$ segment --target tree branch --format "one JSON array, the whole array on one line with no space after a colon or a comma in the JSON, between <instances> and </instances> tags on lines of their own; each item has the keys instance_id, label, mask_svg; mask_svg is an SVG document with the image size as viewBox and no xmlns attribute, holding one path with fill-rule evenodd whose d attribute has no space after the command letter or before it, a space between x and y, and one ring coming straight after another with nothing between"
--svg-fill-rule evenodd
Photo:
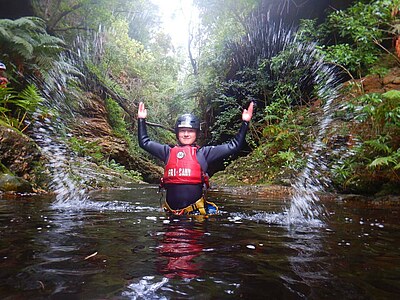
<instances>
[{"instance_id":1,"label":"tree branch","mask_svg":"<svg viewBox=\"0 0 400 300\"><path fill-rule=\"evenodd\" d=\"M191 46L193 39L193 35L190 31L189 33L188 42L188 50L189 58L193 69L193 73L196 77L198 74L198 70L197 63L192 54L191 47Z\"/></svg>"},{"instance_id":2,"label":"tree branch","mask_svg":"<svg viewBox=\"0 0 400 300\"><path fill-rule=\"evenodd\" d=\"M174 133L176 132L173 129L160 124L150 122L146 121L146 124L153 127L158 127Z\"/></svg>"}]
</instances>

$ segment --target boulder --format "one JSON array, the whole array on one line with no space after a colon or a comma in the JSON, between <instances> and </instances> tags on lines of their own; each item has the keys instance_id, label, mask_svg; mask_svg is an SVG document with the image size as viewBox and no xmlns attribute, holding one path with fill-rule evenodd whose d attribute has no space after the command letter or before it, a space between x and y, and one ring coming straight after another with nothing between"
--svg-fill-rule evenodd
<instances>
[{"instance_id":1,"label":"boulder","mask_svg":"<svg viewBox=\"0 0 400 300\"><path fill-rule=\"evenodd\" d=\"M31 185L28 181L16 176L9 174L0 174L0 191L5 192L29 193L33 192L32 186Z\"/></svg>"},{"instance_id":2,"label":"boulder","mask_svg":"<svg viewBox=\"0 0 400 300\"><path fill-rule=\"evenodd\" d=\"M45 185L45 179L43 179L43 174L46 173L44 167L45 163L45 159L42 155L41 151L37 144L30 138L22 133L10 127L0 124L0 163L11 173L21 178L30 182L35 185L40 182L39 186L41 185Z\"/></svg>"}]
</instances>

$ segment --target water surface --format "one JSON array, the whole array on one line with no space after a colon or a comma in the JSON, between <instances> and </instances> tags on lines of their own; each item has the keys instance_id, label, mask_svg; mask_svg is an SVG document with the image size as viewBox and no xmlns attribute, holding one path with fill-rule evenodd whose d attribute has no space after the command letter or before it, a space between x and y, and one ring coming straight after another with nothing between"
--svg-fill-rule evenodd
<instances>
[{"instance_id":1,"label":"water surface","mask_svg":"<svg viewBox=\"0 0 400 300\"><path fill-rule=\"evenodd\" d=\"M359 201L343 201L338 195L323 201L330 218L318 224L285 225L285 210L289 200L256 195L239 195L235 192L214 192L209 195L220 207L222 215L197 219L169 217L160 211L156 185L138 185L129 189L94 192L84 204L73 200L55 207L52 196L39 196L16 198L1 196L0 201L0 299L256 299L392 299L400 295L400 205Z\"/></svg>"}]
</instances>

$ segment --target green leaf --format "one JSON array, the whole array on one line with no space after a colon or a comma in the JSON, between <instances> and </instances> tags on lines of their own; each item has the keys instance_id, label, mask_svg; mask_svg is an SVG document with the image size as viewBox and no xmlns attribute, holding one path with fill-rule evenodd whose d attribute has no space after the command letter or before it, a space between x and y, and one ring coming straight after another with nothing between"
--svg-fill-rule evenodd
<instances>
[{"instance_id":1,"label":"green leaf","mask_svg":"<svg viewBox=\"0 0 400 300\"><path fill-rule=\"evenodd\" d=\"M382 166L387 166L390 164L396 164L397 162L392 156L389 156L385 157L379 157L375 159L368 165L370 168L374 168Z\"/></svg>"}]
</instances>

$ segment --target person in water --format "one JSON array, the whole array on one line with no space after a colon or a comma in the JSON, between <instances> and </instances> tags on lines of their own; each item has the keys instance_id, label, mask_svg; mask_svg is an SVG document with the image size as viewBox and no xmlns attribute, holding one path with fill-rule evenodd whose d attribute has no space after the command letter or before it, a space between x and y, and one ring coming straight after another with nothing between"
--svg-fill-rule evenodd
<instances>
[{"instance_id":1,"label":"person in water","mask_svg":"<svg viewBox=\"0 0 400 300\"><path fill-rule=\"evenodd\" d=\"M166 199L164 207L167 211L180 215L185 214L214 214L218 212L218 208L214 203L206 201L204 194L204 186L208 186L208 176L207 174L208 166L229 156L238 152L242 147L245 141L245 137L253 112L253 102L250 103L248 108L243 110L242 117L242 124L240 129L236 136L228 143L215 146L207 146L199 147L196 143L200 130L200 122L198 118L191 114L184 114L177 119L175 126L175 131L178 142L176 146L172 147L168 145L164 145L151 140L148 136L146 126L147 110L143 102L140 102L138 109L138 137L140 147L161 160L165 163L164 175L162 179L162 185L166 190Z\"/></svg>"}]
</instances>

